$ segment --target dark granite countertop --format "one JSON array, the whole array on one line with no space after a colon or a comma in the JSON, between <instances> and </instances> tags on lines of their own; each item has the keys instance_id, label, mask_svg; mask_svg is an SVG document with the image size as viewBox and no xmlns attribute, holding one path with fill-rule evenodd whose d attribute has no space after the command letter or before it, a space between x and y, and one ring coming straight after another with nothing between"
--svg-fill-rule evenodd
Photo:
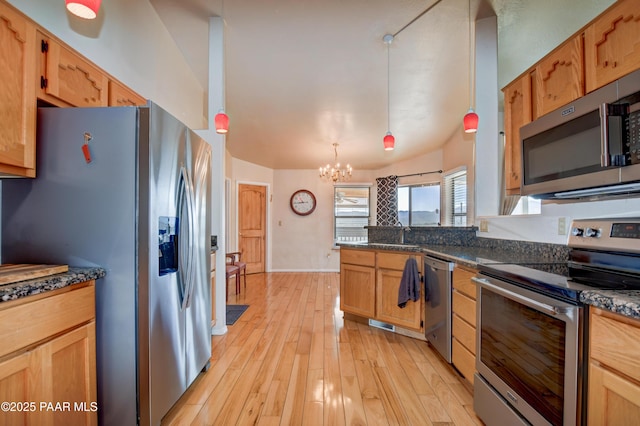
<instances>
[{"instance_id":1,"label":"dark granite countertop","mask_svg":"<svg viewBox=\"0 0 640 426\"><path fill-rule=\"evenodd\" d=\"M82 282L101 278L106 275L105 269L98 267L69 267L68 272L48 276L35 279L0 285L0 303L61 288Z\"/></svg>"},{"instance_id":2,"label":"dark granite countertop","mask_svg":"<svg viewBox=\"0 0 640 426\"><path fill-rule=\"evenodd\" d=\"M446 260L470 267L475 268L480 264L516 263L522 264L550 263L556 261L562 264L566 259L559 258L554 259L553 255L529 250L518 250L511 247L507 250L495 248L467 246L429 245L371 243L362 243L358 244L339 244L342 246L354 248L416 252ZM580 299L583 303L630 317L640 319L640 291L628 290L599 290L595 289L581 292Z\"/></svg>"},{"instance_id":3,"label":"dark granite countertop","mask_svg":"<svg viewBox=\"0 0 640 426\"><path fill-rule=\"evenodd\" d=\"M365 243L339 245L352 248L364 248L380 250L388 250L414 252L421 253L475 268L480 264L503 263L533 264L537 263L564 262L566 259L554 259L544 254L528 251L504 250L494 248L480 247L474 247L455 245L443 245L429 244L425 245L407 244Z\"/></svg>"},{"instance_id":4,"label":"dark granite countertop","mask_svg":"<svg viewBox=\"0 0 640 426\"><path fill-rule=\"evenodd\" d=\"M580 293L580 299L583 303L629 317L633 318L640 319L640 290L587 290Z\"/></svg>"}]
</instances>

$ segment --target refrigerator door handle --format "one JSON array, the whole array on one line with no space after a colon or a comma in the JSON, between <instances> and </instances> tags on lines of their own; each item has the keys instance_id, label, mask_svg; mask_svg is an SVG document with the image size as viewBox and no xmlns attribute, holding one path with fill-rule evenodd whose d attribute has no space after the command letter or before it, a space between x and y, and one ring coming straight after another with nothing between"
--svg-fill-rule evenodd
<instances>
[{"instance_id":1,"label":"refrigerator door handle","mask_svg":"<svg viewBox=\"0 0 640 426\"><path fill-rule=\"evenodd\" d=\"M186 215L180 218L182 223L181 226L185 225L185 231L180 233L181 251L180 249L179 266L180 274L183 284L181 310L183 311L190 306L190 295L192 284L192 267L191 263L193 256L193 246L192 242L193 230L193 225L192 221L193 213L193 209L191 191L192 193L191 181L188 172L184 166L181 166L180 175L180 190L181 196L179 200L179 209L181 214L183 203L186 204Z\"/></svg>"},{"instance_id":2,"label":"refrigerator door handle","mask_svg":"<svg viewBox=\"0 0 640 426\"><path fill-rule=\"evenodd\" d=\"M187 197L189 201L190 208L188 213L189 217L188 237L189 243L189 260L188 264L189 284L186 295L186 308L190 307L197 278L197 263L199 259L196 255L196 249L195 245L197 236L196 233L195 193L193 182L187 170L185 170L187 193Z\"/></svg>"}]
</instances>

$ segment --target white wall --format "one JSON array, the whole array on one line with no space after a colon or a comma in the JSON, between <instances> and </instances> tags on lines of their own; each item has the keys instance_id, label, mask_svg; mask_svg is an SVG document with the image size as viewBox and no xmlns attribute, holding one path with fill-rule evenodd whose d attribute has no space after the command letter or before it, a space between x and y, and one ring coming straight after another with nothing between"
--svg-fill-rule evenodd
<instances>
[{"instance_id":1,"label":"white wall","mask_svg":"<svg viewBox=\"0 0 640 426\"><path fill-rule=\"evenodd\" d=\"M339 271L339 251L333 248L333 184L319 179L317 170L274 170L229 157L230 167L227 168L227 177L231 179L233 196L231 217L232 223L229 239L235 241L237 217L235 213L235 193L238 182L268 184L272 191L268 199L269 218L267 236L270 256L267 267L267 271ZM370 224L375 224L375 179L381 176L410 174L443 169L443 153L441 149L379 170L355 170L348 184L371 184L372 206ZM314 193L317 201L316 209L310 216L298 216L290 210L290 197L297 189L307 189ZM403 183L411 183L441 181L441 175L433 174L403 179Z\"/></svg>"}]
</instances>

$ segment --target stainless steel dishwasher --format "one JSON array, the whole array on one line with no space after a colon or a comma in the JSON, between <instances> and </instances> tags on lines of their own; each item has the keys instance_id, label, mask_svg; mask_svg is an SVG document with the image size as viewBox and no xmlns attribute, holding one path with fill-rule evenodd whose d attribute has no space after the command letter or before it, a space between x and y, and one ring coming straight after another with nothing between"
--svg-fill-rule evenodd
<instances>
[{"instance_id":1,"label":"stainless steel dishwasher","mask_svg":"<svg viewBox=\"0 0 640 426\"><path fill-rule=\"evenodd\" d=\"M445 261L429 256L424 256L424 268L425 288L424 295L425 317L425 337L447 362L451 364L451 324L452 274L454 263Z\"/></svg>"}]
</instances>

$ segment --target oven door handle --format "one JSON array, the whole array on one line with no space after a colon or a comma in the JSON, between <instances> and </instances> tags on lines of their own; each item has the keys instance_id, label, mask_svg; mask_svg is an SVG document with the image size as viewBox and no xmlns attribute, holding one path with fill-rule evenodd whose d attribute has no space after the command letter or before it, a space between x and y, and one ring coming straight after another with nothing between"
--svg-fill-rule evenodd
<instances>
[{"instance_id":1,"label":"oven door handle","mask_svg":"<svg viewBox=\"0 0 640 426\"><path fill-rule=\"evenodd\" d=\"M548 314L554 316L567 314L569 310L564 307L554 306L531 299L493 284L486 279L482 278L472 277L471 279L475 282L485 287L494 292L523 304L537 309L540 311Z\"/></svg>"}]
</instances>

